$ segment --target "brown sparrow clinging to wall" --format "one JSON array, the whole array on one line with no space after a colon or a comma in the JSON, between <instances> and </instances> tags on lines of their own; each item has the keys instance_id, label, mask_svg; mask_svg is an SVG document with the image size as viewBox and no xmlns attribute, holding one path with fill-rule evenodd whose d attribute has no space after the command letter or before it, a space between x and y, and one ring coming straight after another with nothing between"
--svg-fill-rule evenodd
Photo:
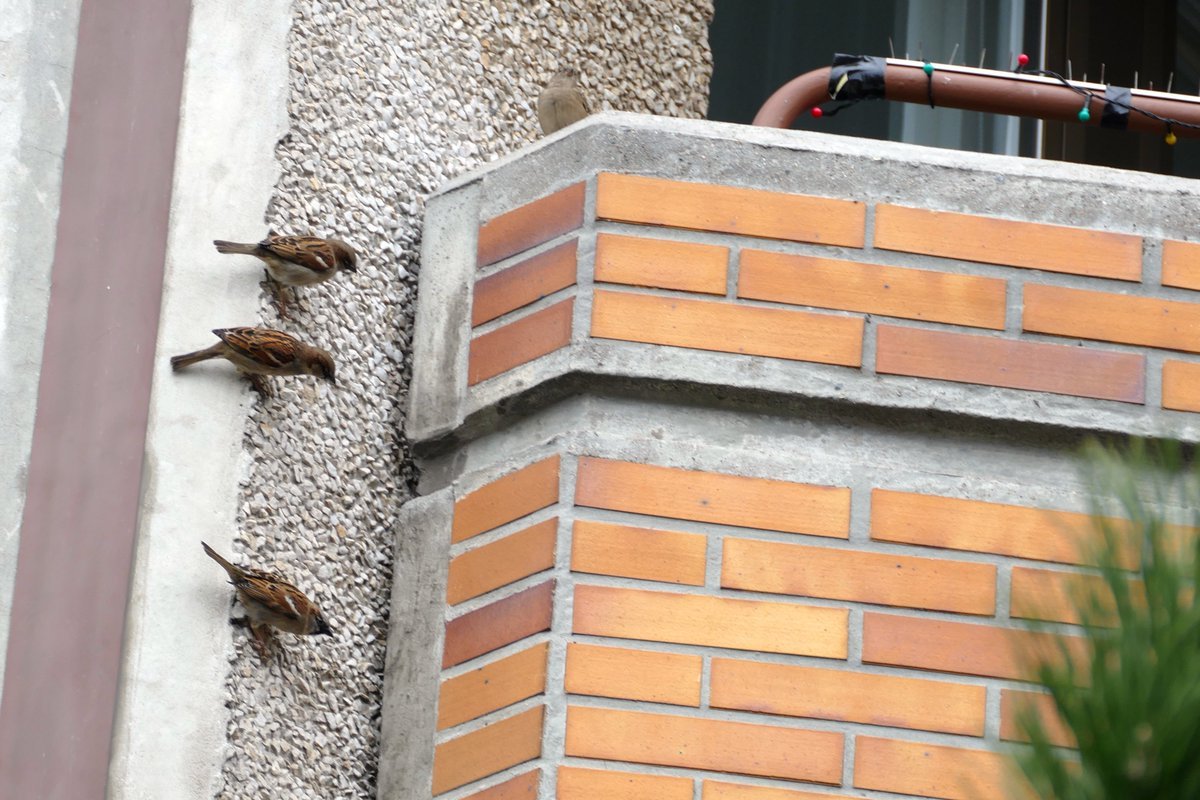
<instances>
[{"instance_id":1,"label":"brown sparrow clinging to wall","mask_svg":"<svg viewBox=\"0 0 1200 800\"><path fill-rule=\"evenodd\" d=\"M261 394L270 395L270 389L263 376L314 375L336 385L334 360L326 350L305 343L286 333L271 329L246 327L212 330L221 341L207 348L171 357L173 371L213 358L226 358L252 381L253 385Z\"/></svg>"},{"instance_id":2,"label":"brown sparrow clinging to wall","mask_svg":"<svg viewBox=\"0 0 1200 800\"><path fill-rule=\"evenodd\" d=\"M542 131L546 136L588 116L590 112L585 99L577 84L578 72L573 69L566 69L555 74L539 95L537 105L537 112Z\"/></svg>"},{"instance_id":3,"label":"brown sparrow clinging to wall","mask_svg":"<svg viewBox=\"0 0 1200 800\"><path fill-rule=\"evenodd\" d=\"M353 272L357 270L357 253L349 244L337 239L326 239L310 236L284 236L269 234L267 238L256 244L213 240L218 252L251 255L263 261L269 276L274 282L275 301L281 317L287 318L283 286L306 286L326 281L342 270Z\"/></svg>"},{"instance_id":4,"label":"brown sparrow clinging to wall","mask_svg":"<svg viewBox=\"0 0 1200 800\"><path fill-rule=\"evenodd\" d=\"M243 607L260 656L264 660L268 657L269 626L298 635L312 635L333 634L331 629L316 605L292 584L277 575L234 565L215 552L210 546L202 542L205 553L225 569Z\"/></svg>"}]
</instances>

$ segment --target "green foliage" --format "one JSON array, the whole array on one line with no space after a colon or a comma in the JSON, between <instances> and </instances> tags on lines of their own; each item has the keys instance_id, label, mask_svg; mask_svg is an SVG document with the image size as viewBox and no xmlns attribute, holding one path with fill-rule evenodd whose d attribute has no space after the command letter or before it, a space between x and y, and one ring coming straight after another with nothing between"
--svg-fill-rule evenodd
<instances>
[{"instance_id":1,"label":"green foliage","mask_svg":"<svg viewBox=\"0 0 1200 800\"><path fill-rule=\"evenodd\" d=\"M1073 657L1063 646L1054 658L1038 658L1037 680L1048 690L1063 722L1078 742L1078 753L1051 745L1046 727L1030 712L1019 721L1032 744L1017 754L1021 769L1041 797L1062 800L1193 800L1200 797L1200 609L1193 590L1200 575L1199 538L1179 525L1168 525L1168 513L1188 527L1200 522L1200 474L1184 460L1180 446L1135 442L1121 447L1089 445L1086 462L1093 496L1093 520L1102 545L1096 555L1102 582L1074 597L1092 657ZM1141 548L1141 567L1133 573L1121 567L1120 553L1131 546Z\"/></svg>"}]
</instances>

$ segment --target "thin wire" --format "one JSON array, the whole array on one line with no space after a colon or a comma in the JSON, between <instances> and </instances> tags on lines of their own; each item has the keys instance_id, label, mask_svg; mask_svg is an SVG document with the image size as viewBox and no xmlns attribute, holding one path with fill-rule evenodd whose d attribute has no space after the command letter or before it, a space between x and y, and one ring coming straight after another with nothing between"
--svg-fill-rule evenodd
<instances>
[{"instance_id":1,"label":"thin wire","mask_svg":"<svg viewBox=\"0 0 1200 800\"><path fill-rule=\"evenodd\" d=\"M1200 130L1200 124L1189 123L1176 119L1162 116L1132 104L1106 97L1104 99L1106 103L1163 123L1169 126L1178 126L1184 128ZM1072 84L1069 80L1060 74L1050 70L1040 70L1024 69L1019 67L1015 71L1021 74L1049 77L1058 81L1068 88L1085 98L1085 102L1090 105L1090 100L1097 95L1092 92Z\"/></svg>"},{"instance_id":2,"label":"thin wire","mask_svg":"<svg viewBox=\"0 0 1200 800\"><path fill-rule=\"evenodd\" d=\"M1193 130L1200 130L1200 124L1187 122L1173 118L1165 117L1139 107L1133 104L1110 98L1102 97L1106 103L1163 123L1171 134L1171 128L1176 126ZM1091 100L1099 95L1075 85L1069 80L1057 72L1041 69L1029 69L1017 66L1014 72L1028 75L1048 77L1056 80L1085 99L1085 109L1090 105ZM833 116L838 112L856 104L866 98L857 98L849 101L842 101L830 111L825 112L824 116ZM930 107L935 109L933 94L933 77L931 71L927 76L927 93Z\"/></svg>"}]
</instances>

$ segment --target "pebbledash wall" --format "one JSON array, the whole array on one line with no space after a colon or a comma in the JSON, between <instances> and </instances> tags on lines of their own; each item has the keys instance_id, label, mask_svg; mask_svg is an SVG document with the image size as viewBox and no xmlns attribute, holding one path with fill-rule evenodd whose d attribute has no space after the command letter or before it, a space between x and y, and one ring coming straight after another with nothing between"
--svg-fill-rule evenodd
<instances>
[{"instance_id":1,"label":"pebbledash wall","mask_svg":"<svg viewBox=\"0 0 1200 800\"><path fill-rule=\"evenodd\" d=\"M1073 647L1066 587L1086 566L1086 494L1076 475L1075 448L1088 433L1171 435L1195 442L1200 431L1200 245L1188 243L1200 205L1194 182L1143 174L710 123L603 114L443 188L427 205L408 428L423 470L421 496L401 509L384 705L380 799L651 798L658 800L807 800L856 797L1000 798L1011 787L1003 750L1018 737L1013 710L1037 699L1017 650L1035 643L1020 621L1040 615Z\"/></svg>"}]
</instances>

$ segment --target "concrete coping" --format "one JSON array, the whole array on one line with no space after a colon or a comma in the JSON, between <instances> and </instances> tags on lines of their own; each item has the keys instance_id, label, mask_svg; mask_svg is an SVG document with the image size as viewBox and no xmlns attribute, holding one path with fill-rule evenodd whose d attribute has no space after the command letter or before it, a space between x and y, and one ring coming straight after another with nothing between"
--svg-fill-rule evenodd
<instances>
[{"instance_id":1,"label":"concrete coping","mask_svg":"<svg viewBox=\"0 0 1200 800\"><path fill-rule=\"evenodd\" d=\"M822 134L606 111L447 183L428 197L407 434L418 446L436 450L486 433L505 415L532 413L570 392L618 393L635 384L668 398L717 392L726 400L765 402L778 414L805 400L961 417L988 427L1011 424L1200 441L1200 423L1193 414L1162 409L1163 362L1180 357L1163 349L1108 342L1089 343L1106 350L1144 355L1144 405L993 386L892 376L798 361L590 338L595 240L597 231L636 233L644 228L595 219L596 174L612 172L860 201L868 205L865 248L851 249L674 228L654 229L676 240L769 248L962 274L1004 277L1010 282L1008 326L987 335L1071 345L1084 343L1070 337L1031 336L1020 327L1022 281L1185 302L1192 292L1160 285L1162 239L1188 240L1200 211L1200 184L1186 179L1100 167L947 150ZM514 312L507 319L522 318L566 297L575 298L570 345L469 387L465 373L473 335L470 319L479 226L485 221L582 180L587 186L583 225L579 230L577 286ZM1141 283L970 262L877 250L872 246L873 204L886 203L1140 236L1143 243L1144 278ZM539 250L531 249L513 258L513 263Z\"/></svg>"}]
</instances>

